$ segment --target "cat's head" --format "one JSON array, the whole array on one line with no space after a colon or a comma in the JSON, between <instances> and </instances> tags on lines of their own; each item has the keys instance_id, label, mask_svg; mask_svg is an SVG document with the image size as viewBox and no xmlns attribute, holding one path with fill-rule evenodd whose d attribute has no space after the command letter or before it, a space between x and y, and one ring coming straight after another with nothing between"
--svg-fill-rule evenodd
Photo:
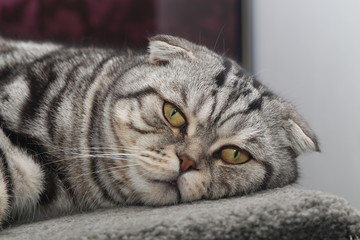
<instances>
[{"instance_id":1,"label":"cat's head","mask_svg":"<svg viewBox=\"0 0 360 240\"><path fill-rule=\"evenodd\" d=\"M296 156L307 151L320 151L314 134L302 117L296 112L293 106L280 98L251 76L245 74L241 67L232 60L217 54L202 46L197 45L180 38L164 35L159 35L150 39L148 54L145 59L125 72L114 91L111 120L118 144L122 145L127 156L128 171L127 176L133 198L145 204L169 204L204 199L212 199L243 194L269 188L280 187L293 182L297 179L297 169Z\"/></svg>"}]
</instances>

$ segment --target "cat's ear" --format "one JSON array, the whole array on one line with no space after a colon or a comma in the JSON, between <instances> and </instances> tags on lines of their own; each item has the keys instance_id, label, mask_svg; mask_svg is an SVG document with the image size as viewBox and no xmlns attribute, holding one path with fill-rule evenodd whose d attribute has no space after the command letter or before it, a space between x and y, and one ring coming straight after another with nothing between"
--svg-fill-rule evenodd
<instances>
[{"instance_id":1,"label":"cat's ear","mask_svg":"<svg viewBox=\"0 0 360 240\"><path fill-rule=\"evenodd\" d=\"M148 48L149 56L149 62L155 64L163 65L168 63L171 59L177 56L181 56L185 57L194 58L194 56L190 48L192 44L188 41L184 39L167 35L157 35L149 39L149 44Z\"/></svg>"},{"instance_id":2,"label":"cat's ear","mask_svg":"<svg viewBox=\"0 0 360 240\"><path fill-rule=\"evenodd\" d=\"M288 106L288 116L285 120L284 127L287 133L292 148L298 156L299 154L306 152L315 151L320 152L320 150L317 138L315 134L306 121L296 111L293 106Z\"/></svg>"}]
</instances>

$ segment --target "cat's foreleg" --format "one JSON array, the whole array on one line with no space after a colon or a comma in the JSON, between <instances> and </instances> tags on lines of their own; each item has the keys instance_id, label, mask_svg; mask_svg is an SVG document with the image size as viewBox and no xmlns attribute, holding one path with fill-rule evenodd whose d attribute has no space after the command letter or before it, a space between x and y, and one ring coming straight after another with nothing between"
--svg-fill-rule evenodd
<instances>
[{"instance_id":1,"label":"cat's foreleg","mask_svg":"<svg viewBox=\"0 0 360 240\"><path fill-rule=\"evenodd\" d=\"M0 152L0 201L0 230L2 226L2 225L7 218L9 214L11 197L10 196L9 191L11 191L12 190L8 188L11 187L7 178L7 170L5 165L4 167L3 157Z\"/></svg>"},{"instance_id":2,"label":"cat's foreleg","mask_svg":"<svg viewBox=\"0 0 360 240\"><path fill-rule=\"evenodd\" d=\"M34 212L38 207L40 196L44 188L44 173L42 170L40 165L35 162L32 156L28 154L25 150L13 144L9 138L10 134L5 134L3 130L0 127L0 223L7 221L12 221L15 216L24 217L32 216Z\"/></svg>"}]
</instances>

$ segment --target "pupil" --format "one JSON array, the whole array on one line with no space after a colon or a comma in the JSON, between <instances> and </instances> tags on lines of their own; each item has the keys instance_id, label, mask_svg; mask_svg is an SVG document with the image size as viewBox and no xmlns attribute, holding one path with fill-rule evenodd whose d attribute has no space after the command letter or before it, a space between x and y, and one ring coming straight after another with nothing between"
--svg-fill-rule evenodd
<instances>
[{"instance_id":1,"label":"pupil","mask_svg":"<svg viewBox=\"0 0 360 240\"><path fill-rule=\"evenodd\" d=\"M235 150L234 155L234 159L236 159L238 157L239 153L239 151L237 150Z\"/></svg>"},{"instance_id":2,"label":"pupil","mask_svg":"<svg viewBox=\"0 0 360 240\"><path fill-rule=\"evenodd\" d=\"M172 117L177 113L177 109L173 109L173 111L172 111L170 116Z\"/></svg>"}]
</instances>

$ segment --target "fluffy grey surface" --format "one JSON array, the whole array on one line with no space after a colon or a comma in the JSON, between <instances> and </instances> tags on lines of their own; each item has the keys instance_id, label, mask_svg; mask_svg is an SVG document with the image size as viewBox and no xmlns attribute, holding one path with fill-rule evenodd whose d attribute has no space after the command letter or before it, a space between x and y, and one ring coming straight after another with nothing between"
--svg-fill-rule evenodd
<instances>
[{"instance_id":1,"label":"fluffy grey surface","mask_svg":"<svg viewBox=\"0 0 360 240\"><path fill-rule=\"evenodd\" d=\"M360 235L360 212L350 207L344 199L322 192L301 189L291 186L280 189L271 190L247 196L211 201L200 201L189 204L154 208L150 207L136 206L113 209L100 210L93 212L57 218L40 222L11 227L0 233L0 238L9 239L124 239L359 239Z\"/></svg>"}]
</instances>

